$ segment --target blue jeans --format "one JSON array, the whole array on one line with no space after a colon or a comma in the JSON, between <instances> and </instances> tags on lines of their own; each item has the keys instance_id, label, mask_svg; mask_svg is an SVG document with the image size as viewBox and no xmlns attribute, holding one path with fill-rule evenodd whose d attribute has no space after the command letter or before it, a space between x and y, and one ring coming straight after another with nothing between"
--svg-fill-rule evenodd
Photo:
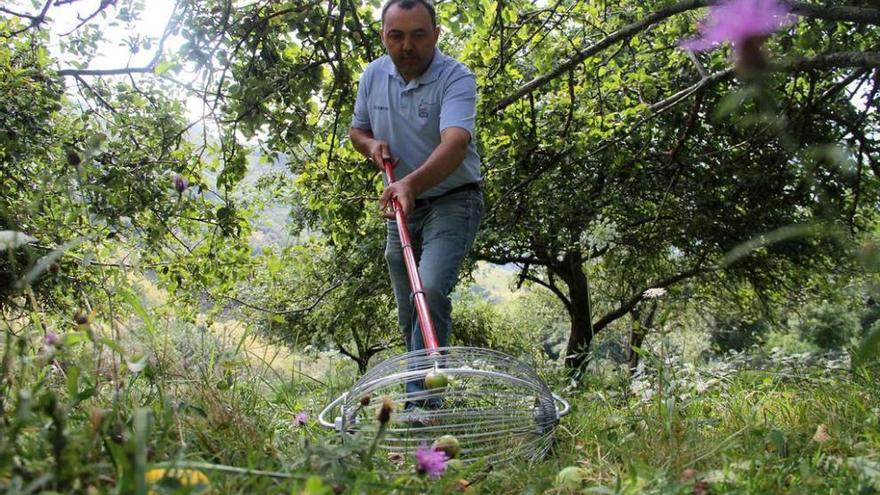
<instances>
[{"instance_id":1,"label":"blue jeans","mask_svg":"<svg viewBox=\"0 0 880 495\"><path fill-rule=\"evenodd\" d=\"M452 324L450 295L456 283L463 260L471 248L482 218L484 207L482 192L478 190L463 190L438 199L428 205L418 207L408 216L407 221L415 259L436 332L439 346L447 346ZM407 351L424 349L424 343L416 314L396 222L389 220L385 253L398 310L398 322L405 339ZM420 381L407 382L407 391L410 397L424 390L424 384Z\"/></svg>"}]
</instances>

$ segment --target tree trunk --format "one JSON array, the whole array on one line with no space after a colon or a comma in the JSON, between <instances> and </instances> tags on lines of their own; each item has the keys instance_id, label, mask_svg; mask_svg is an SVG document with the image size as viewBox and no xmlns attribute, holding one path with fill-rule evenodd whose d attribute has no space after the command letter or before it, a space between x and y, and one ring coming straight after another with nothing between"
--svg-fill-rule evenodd
<instances>
[{"instance_id":1,"label":"tree trunk","mask_svg":"<svg viewBox=\"0 0 880 495\"><path fill-rule=\"evenodd\" d=\"M632 322L627 353L628 353L627 362L630 376L632 376L635 372L639 362L639 354L634 351L635 347L641 348L642 343L646 334L647 329L643 327L638 319L634 318Z\"/></svg>"},{"instance_id":2,"label":"tree trunk","mask_svg":"<svg viewBox=\"0 0 880 495\"><path fill-rule=\"evenodd\" d=\"M641 309L635 308L629 313L632 319L630 335L628 346L628 368L631 377L635 371L639 362L639 354L634 351L634 347L641 347L645 337L652 326L658 305L656 301L652 301L650 308L643 321Z\"/></svg>"},{"instance_id":3,"label":"tree trunk","mask_svg":"<svg viewBox=\"0 0 880 495\"><path fill-rule=\"evenodd\" d=\"M567 308L569 312L571 324L565 359L565 365L574 374L581 372L587 361L588 354L593 337L592 312L590 290L587 276L582 267L581 252L570 252L565 255L563 262L553 267L553 271L565 282L568 287L570 303Z\"/></svg>"}]
</instances>

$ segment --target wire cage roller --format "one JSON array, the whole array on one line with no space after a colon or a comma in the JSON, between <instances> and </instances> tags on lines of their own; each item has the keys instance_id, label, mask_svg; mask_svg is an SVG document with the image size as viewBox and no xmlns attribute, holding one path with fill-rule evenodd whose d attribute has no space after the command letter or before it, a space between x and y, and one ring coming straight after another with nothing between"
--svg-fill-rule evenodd
<instances>
[{"instance_id":1,"label":"wire cage roller","mask_svg":"<svg viewBox=\"0 0 880 495\"><path fill-rule=\"evenodd\" d=\"M441 440L452 441L457 444L455 455L464 462L481 460L495 462L517 458L533 461L542 458L551 447L559 419L570 411L569 404L551 391L530 366L505 353L488 349L468 347L439 347L415 260L404 213L397 199L391 198L421 332L426 348L390 358L367 371L349 390L327 405L319 415L319 423L343 434L378 435L382 429L377 414L383 403L390 401L394 409L376 445L389 454L406 455L423 445L432 445ZM390 183L394 183L393 164L388 160L383 164ZM332 422L327 419L329 413L338 409L338 414ZM443 380L426 380L431 373ZM419 386L407 388L415 381ZM407 409L406 404L417 406Z\"/></svg>"},{"instance_id":2,"label":"wire cage roller","mask_svg":"<svg viewBox=\"0 0 880 495\"><path fill-rule=\"evenodd\" d=\"M384 398L389 398L394 406L390 421L377 446L388 453L406 455L421 445L431 445L441 437L451 435L460 443L459 459L466 462L478 460L494 462L516 459L537 460L543 457L552 446L555 428L561 417L568 413L569 405L565 400L553 394L531 367L507 354L489 349L466 347L447 347L407 353L388 359L368 371L349 390L327 406L320 416L321 424L347 434L376 435L379 429L377 414ZM448 385L416 394L406 391L406 382L422 380L433 370L439 370L448 377ZM437 408L404 410L407 401L423 403L434 400ZM335 408L339 414L332 423L324 417Z\"/></svg>"}]
</instances>

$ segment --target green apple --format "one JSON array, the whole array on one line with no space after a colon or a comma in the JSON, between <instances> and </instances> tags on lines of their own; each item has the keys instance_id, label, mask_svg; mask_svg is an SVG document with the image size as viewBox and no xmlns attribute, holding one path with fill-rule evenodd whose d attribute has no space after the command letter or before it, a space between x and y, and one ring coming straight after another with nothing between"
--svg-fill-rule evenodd
<instances>
[{"instance_id":1,"label":"green apple","mask_svg":"<svg viewBox=\"0 0 880 495\"><path fill-rule=\"evenodd\" d=\"M444 435L433 442L432 447L436 450L440 450L446 453L447 456L451 459L456 458L459 454L461 449L460 444L457 438L451 435Z\"/></svg>"},{"instance_id":2,"label":"green apple","mask_svg":"<svg viewBox=\"0 0 880 495\"><path fill-rule=\"evenodd\" d=\"M574 466L570 466L562 469L556 476L556 487L562 490L571 491L579 489L584 481L585 477L585 472L581 468Z\"/></svg>"},{"instance_id":3,"label":"green apple","mask_svg":"<svg viewBox=\"0 0 880 495\"><path fill-rule=\"evenodd\" d=\"M426 374L424 379L425 385L428 389L441 389L447 386L449 381L448 376L437 368L434 369Z\"/></svg>"}]
</instances>

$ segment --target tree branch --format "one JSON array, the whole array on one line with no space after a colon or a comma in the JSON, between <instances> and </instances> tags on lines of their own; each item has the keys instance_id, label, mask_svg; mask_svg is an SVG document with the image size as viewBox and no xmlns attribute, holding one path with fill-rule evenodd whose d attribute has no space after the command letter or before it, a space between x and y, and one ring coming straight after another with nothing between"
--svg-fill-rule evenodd
<instances>
[{"instance_id":1,"label":"tree branch","mask_svg":"<svg viewBox=\"0 0 880 495\"><path fill-rule=\"evenodd\" d=\"M503 265L509 263L521 263L542 266L547 264L540 259L526 256L502 255L494 256L475 253L477 259L499 265Z\"/></svg>"},{"instance_id":2,"label":"tree branch","mask_svg":"<svg viewBox=\"0 0 880 495\"><path fill-rule=\"evenodd\" d=\"M130 75L140 73L154 73L156 66L161 58L166 40L170 35L173 29L173 20L179 5L176 1L174 8L160 40L155 54L151 61L144 67L130 67L114 69L62 69L57 72L60 76L66 77L70 76L79 77L87 76L92 77L97 76ZM107 0L102 0L102 5L112 3Z\"/></svg>"},{"instance_id":3,"label":"tree branch","mask_svg":"<svg viewBox=\"0 0 880 495\"><path fill-rule=\"evenodd\" d=\"M671 16L703 6L706 0L685 0L655 12L641 20L630 24L615 32L596 43L576 53L549 72L535 78L495 104L492 111L497 112L502 110L524 96L529 94L570 70L588 58L602 51L618 42L629 38L651 26Z\"/></svg>"},{"instance_id":4,"label":"tree branch","mask_svg":"<svg viewBox=\"0 0 880 495\"><path fill-rule=\"evenodd\" d=\"M85 76L93 77L98 76L127 75L141 73L154 73L154 66L151 64L144 67L131 67L112 69L62 69L58 71L58 75L67 77L68 76L80 77Z\"/></svg>"},{"instance_id":5,"label":"tree branch","mask_svg":"<svg viewBox=\"0 0 880 495\"><path fill-rule=\"evenodd\" d=\"M826 6L797 2L789 2L792 12L798 15L829 21L844 22L851 22L861 24L867 24L880 25L880 10L872 8L849 6Z\"/></svg>"},{"instance_id":6,"label":"tree branch","mask_svg":"<svg viewBox=\"0 0 880 495\"><path fill-rule=\"evenodd\" d=\"M709 270L698 264L692 268L659 281L653 284L648 285L642 288L634 295L620 306L602 316L594 325L594 333L598 333L606 326L617 319L625 315L640 302L644 298L643 293L650 288L664 288L674 284L680 281L700 274Z\"/></svg>"},{"instance_id":7,"label":"tree branch","mask_svg":"<svg viewBox=\"0 0 880 495\"><path fill-rule=\"evenodd\" d=\"M571 312L572 308L572 304L570 299L553 283L548 282L543 280L538 277L529 274L525 274L524 278L533 282L548 289L561 300L568 311Z\"/></svg>"},{"instance_id":8,"label":"tree branch","mask_svg":"<svg viewBox=\"0 0 880 495\"><path fill-rule=\"evenodd\" d=\"M3 12L20 17L30 19L30 25L6 35L7 39L13 37L30 29L37 27L44 22L47 12L52 4L52 0L47 0L40 13L35 16L24 14L18 14L6 9L2 9Z\"/></svg>"},{"instance_id":9,"label":"tree branch","mask_svg":"<svg viewBox=\"0 0 880 495\"><path fill-rule=\"evenodd\" d=\"M681 13L718 3L718 0L684 0L678 3L659 10L636 22L627 25L596 43L576 53L549 72L535 78L500 100L492 108L492 112L499 112L516 101L564 74L585 60L619 42L627 39L668 18ZM880 10L860 7L825 7L797 2L790 2L793 13L803 16L832 21L840 21L880 25Z\"/></svg>"},{"instance_id":10,"label":"tree branch","mask_svg":"<svg viewBox=\"0 0 880 495\"><path fill-rule=\"evenodd\" d=\"M307 313L313 309L330 293L342 285L342 281L338 281L327 288L323 291L307 306L283 310L276 310L262 307L239 299L232 296L222 295L222 297L246 307L264 313L276 315L286 315ZM207 290L207 286L202 288L212 297L216 297Z\"/></svg>"},{"instance_id":11,"label":"tree branch","mask_svg":"<svg viewBox=\"0 0 880 495\"><path fill-rule=\"evenodd\" d=\"M60 36L67 36L71 34L87 23L96 16L107 8L108 6L113 5L115 6L116 0L101 0L99 7L91 14L85 18L81 18L79 23L76 26L66 33L65 33Z\"/></svg>"},{"instance_id":12,"label":"tree branch","mask_svg":"<svg viewBox=\"0 0 880 495\"><path fill-rule=\"evenodd\" d=\"M3 7L0 7L0 12L8 14L17 17L28 19L33 23L33 22L38 20L40 16L36 16L28 14L24 14L15 12Z\"/></svg>"}]
</instances>

